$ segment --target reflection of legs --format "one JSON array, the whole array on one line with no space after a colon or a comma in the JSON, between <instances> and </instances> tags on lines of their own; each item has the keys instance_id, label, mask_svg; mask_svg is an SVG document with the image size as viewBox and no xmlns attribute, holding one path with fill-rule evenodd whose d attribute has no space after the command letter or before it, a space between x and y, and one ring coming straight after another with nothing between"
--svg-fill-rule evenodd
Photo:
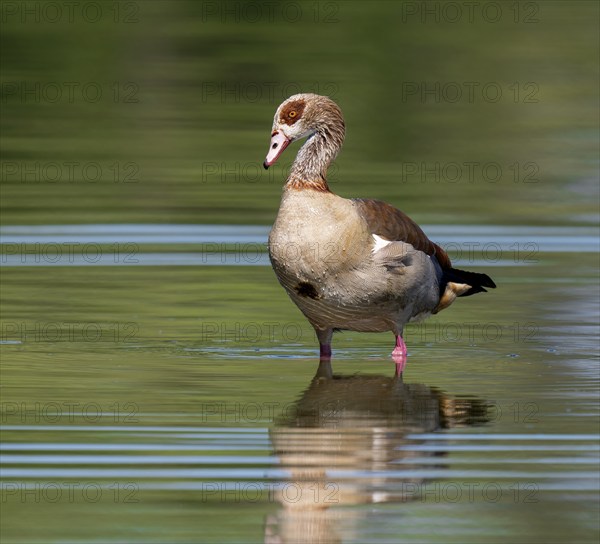
<instances>
[{"instance_id":1,"label":"reflection of legs","mask_svg":"<svg viewBox=\"0 0 600 544\"><path fill-rule=\"evenodd\" d=\"M315 378L320 378L333 379L333 372L330 358L320 358L319 365L316 373Z\"/></svg>"},{"instance_id":2,"label":"reflection of legs","mask_svg":"<svg viewBox=\"0 0 600 544\"><path fill-rule=\"evenodd\" d=\"M330 359L332 355L331 342L333 333L333 329L324 329L326 330L315 329L320 346L320 359Z\"/></svg>"},{"instance_id":3,"label":"reflection of legs","mask_svg":"<svg viewBox=\"0 0 600 544\"><path fill-rule=\"evenodd\" d=\"M406 346L400 334L397 334L395 347L392 353L392 358L396 364L396 373L397 375L402 373L405 367L407 360L407 351Z\"/></svg>"}]
</instances>

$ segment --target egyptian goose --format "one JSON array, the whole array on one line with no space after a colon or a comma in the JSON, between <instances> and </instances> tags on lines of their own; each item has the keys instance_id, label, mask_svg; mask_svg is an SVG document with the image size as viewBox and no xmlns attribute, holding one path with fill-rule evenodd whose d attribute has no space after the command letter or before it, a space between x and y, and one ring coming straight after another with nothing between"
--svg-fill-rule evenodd
<instances>
[{"instance_id":1,"label":"egyptian goose","mask_svg":"<svg viewBox=\"0 0 600 544\"><path fill-rule=\"evenodd\" d=\"M327 170L342 146L345 135L345 125L340 108L328 97L312 94L297 94L284 101L275 113L269 150L264 165L265 169L274 164L291 142L307 137L290 170L276 220L269 236L269 256L278 280L314 328L319 341L321 358L330 359L333 332L339 330L370 332L392 331L397 337L392 359L404 369L407 353L402 336L405 323L426 317L448 307L456 298L486 291L485 287L495 288L495 284L488 275L454 269L446 252L428 239L419 226L401 211L382 201L367 199L346 199L332 193L326 181Z\"/></svg>"}]
</instances>

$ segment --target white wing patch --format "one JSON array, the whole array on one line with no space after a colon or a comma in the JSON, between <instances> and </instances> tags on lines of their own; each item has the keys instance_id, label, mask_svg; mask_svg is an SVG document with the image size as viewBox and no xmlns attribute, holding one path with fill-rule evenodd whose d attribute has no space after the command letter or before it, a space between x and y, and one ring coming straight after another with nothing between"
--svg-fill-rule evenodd
<instances>
[{"instance_id":1,"label":"white wing patch","mask_svg":"<svg viewBox=\"0 0 600 544\"><path fill-rule=\"evenodd\" d=\"M372 249L372 253L376 253L378 251L382 249L392 242L384 239L375 234L372 235L372 236L374 240L374 245Z\"/></svg>"}]
</instances>

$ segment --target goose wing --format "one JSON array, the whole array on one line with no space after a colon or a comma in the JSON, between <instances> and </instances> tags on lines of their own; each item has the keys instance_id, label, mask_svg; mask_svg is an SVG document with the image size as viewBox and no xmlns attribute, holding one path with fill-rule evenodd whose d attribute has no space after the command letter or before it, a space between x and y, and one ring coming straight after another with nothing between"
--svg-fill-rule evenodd
<instances>
[{"instance_id":1,"label":"goose wing","mask_svg":"<svg viewBox=\"0 0 600 544\"><path fill-rule=\"evenodd\" d=\"M441 247L430 240L416 223L401 211L382 201L370 199L353 199L354 204L365 221L372 235L391 241L401 241L412 245L415 249L423 252L435 259L441 268L440 291L443 297L447 285L451 286L454 296L468 296L480 292L486 292L485 287L492 288L497 287L492 279L486 274L465 271L453 268L449 256Z\"/></svg>"},{"instance_id":2,"label":"goose wing","mask_svg":"<svg viewBox=\"0 0 600 544\"><path fill-rule=\"evenodd\" d=\"M436 258L442 269L451 269L451 262L446 252L439 246L430 240L416 223L409 217L401 211L382 201L370 199L353 199L354 204L365 221L372 235L375 235L390 241L400 241L411 244L414 248Z\"/></svg>"}]
</instances>

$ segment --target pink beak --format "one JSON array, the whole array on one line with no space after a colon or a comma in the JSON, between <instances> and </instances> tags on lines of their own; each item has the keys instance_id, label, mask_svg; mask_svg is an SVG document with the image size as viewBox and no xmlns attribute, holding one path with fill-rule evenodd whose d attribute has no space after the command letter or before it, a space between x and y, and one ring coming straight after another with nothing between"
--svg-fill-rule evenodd
<instances>
[{"instance_id":1,"label":"pink beak","mask_svg":"<svg viewBox=\"0 0 600 544\"><path fill-rule=\"evenodd\" d=\"M286 148L290 144L291 140L286 137L282 132L278 131L274 131L271 138L270 147L265 161L263 165L266 170L268 167L275 163L281 154Z\"/></svg>"}]
</instances>

